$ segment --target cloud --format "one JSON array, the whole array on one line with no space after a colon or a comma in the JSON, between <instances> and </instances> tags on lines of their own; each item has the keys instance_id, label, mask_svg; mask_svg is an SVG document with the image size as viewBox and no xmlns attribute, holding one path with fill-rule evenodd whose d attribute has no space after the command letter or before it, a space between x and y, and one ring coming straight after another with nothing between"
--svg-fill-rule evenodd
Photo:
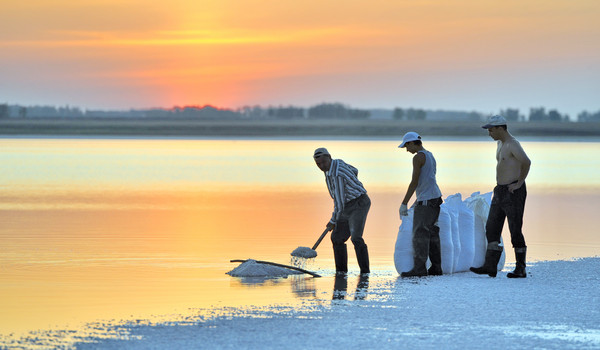
<instances>
[{"instance_id":1,"label":"cloud","mask_svg":"<svg viewBox=\"0 0 600 350\"><path fill-rule=\"evenodd\" d=\"M376 33L358 30L358 28L336 27L320 27L307 29L291 29L282 31L234 29L218 30L163 30L139 33L108 31L78 31L74 30L62 31L53 31L50 38L41 40L37 39L5 40L0 40L0 46L7 47L86 47L145 46L185 46L208 45L238 45L283 44L305 44L318 45L328 43L335 45L340 42L349 42L348 37L360 37L365 38Z\"/></svg>"}]
</instances>

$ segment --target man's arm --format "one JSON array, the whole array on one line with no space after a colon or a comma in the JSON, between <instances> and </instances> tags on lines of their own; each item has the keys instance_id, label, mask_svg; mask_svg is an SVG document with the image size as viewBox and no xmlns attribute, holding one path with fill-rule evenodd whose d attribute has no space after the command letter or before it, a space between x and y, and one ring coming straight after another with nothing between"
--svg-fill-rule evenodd
<instances>
[{"instance_id":1,"label":"man's arm","mask_svg":"<svg viewBox=\"0 0 600 350\"><path fill-rule=\"evenodd\" d=\"M511 153L520 164L520 174L517 183L509 185L509 191L512 192L517 189L521 187L525 180L529 172L531 164L531 160L530 160L525 152L519 142L515 140L511 145L510 149Z\"/></svg>"},{"instance_id":2,"label":"man's arm","mask_svg":"<svg viewBox=\"0 0 600 350\"><path fill-rule=\"evenodd\" d=\"M417 153L413 158L413 167L412 178L407 190L406 194L401 204L407 205L410 199L414 193L418 185L420 175L422 167L425 163L426 158L423 153Z\"/></svg>"}]
</instances>

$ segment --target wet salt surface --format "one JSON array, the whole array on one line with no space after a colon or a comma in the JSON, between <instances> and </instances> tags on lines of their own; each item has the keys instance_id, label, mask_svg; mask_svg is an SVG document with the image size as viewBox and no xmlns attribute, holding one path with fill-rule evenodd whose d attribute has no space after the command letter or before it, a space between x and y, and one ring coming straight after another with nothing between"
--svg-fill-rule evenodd
<instances>
[{"instance_id":1,"label":"wet salt surface","mask_svg":"<svg viewBox=\"0 0 600 350\"><path fill-rule=\"evenodd\" d=\"M330 299L306 298L299 306L277 305L261 307L220 308L207 311L202 309L192 316L171 316L162 321L110 322L90 325L90 333L85 337L65 331L39 335L10 344L14 348L47 348L68 343L79 349L179 349L202 348L220 349L253 348L259 349L306 348L336 349L340 348L429 349L499 348L600 349L600 257L564 261L549 261L530 264L527 279L507 279L506 274L513 266L509 266L495 278L468 273L413 279L401 279L394 273L376 273L366 280L351 275L346 278L336 278L333 293L327 295Z\"/></svg>"}]
</instances>

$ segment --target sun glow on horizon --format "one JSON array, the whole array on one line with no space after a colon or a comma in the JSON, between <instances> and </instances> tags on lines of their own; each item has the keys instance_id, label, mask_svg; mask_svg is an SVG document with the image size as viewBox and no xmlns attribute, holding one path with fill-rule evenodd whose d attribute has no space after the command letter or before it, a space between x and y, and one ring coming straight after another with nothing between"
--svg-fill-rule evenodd
<instances>
[{"instance_id":1,"label":"sun glow on horizon","mask_svg":"<svg viewBox=\"0 0 600 350\"><path fill-rule=\"evenodd\" d=\"M600 75L600 46L597 41L600 31L595 19L600 12L600 4L592 0L583 0L573 4L560 1L533 0L526 3L515 1L491 4L467 0L456 0L445 3L402 1L374 1L367 6L359 2L315 1L296 3L267 0L259 4L233 0L194 3L184 0L175 0L167 4L148 4L139 0L111 1L83 0L76 3L60 1L49 4L43 1L6 4L0 39L0 65L4 67L3 80L12 88L0 91L10 103L54 101L67 98L70 105L121 107L166 105L207 104L234 107L246 104L300 104L338 101L355 105L374 105L389 107L405 105L454 108L458 105L477 107L477 103L488 105L550 104L559 102L566 106L593 104L591 88ZM576 94L566 94L561 90L579 88ZM482 90L485 81L494 81L494 86ZM541 76L548 82L542 86L535 83ZM528 97L533 89L540 92Z\"/></svg>"}]
</instances>

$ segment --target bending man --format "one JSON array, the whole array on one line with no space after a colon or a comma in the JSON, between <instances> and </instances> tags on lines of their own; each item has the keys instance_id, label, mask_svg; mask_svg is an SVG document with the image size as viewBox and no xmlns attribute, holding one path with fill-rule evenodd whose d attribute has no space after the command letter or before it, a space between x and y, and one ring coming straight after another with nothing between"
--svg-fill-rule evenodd
<instances>
[{"instance_id":1,"label":"bending man","mask_svg":"<svg viewBox=\"0 0 600 350\"><path fill-rule=\"evenodd\" d=\"M325 173L325 179L330 195L334 202L334 210L331 218L326 227L333 231L331 237L337 274L346 274L348 270L347 264L348 256L345 242L350 238L354 246L361 274L369 273L369 259L367 246L362 238L367 215L370 208L371 202L362 184L357 178L358 170L340 159L332 159L326 148L317 148L313 156L317 166Z\"/></svg>"}]
</instances>

